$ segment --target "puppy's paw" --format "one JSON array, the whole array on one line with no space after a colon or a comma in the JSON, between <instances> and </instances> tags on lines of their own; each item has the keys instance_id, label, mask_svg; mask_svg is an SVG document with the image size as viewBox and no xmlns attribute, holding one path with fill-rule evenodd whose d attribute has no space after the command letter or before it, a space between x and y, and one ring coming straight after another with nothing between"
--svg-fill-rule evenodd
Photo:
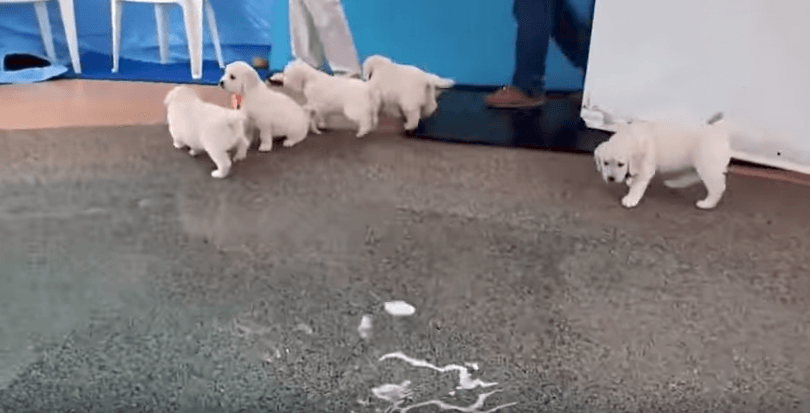
<instances>
[{"instance_id":1,"label":"puppy's paw","mask_svg":"<svg viewBox=\"0 0 810 413\"><path fill-rule=\"evenodd\" d=\"M211 172L211 176L214 178L221 179L225 178L228 174L228 172L223 171L219 169L218 169Z\"/></svg>"},{"instance_id":2,"label":"puppy's paw","mask_svg":"<svg viewBox=\"0 0 810 413\"><path fill-rule=\"evenodd\" d=\"M633 176L627 176L625 180L625 184L629 187L631 187L633 182L634 178Z\"/></svg>"},{"instance_id":3,"label":"puppy's paw","mask_svg":"<svg viewBox=\"0 0 810 413\"><path fill-rule=\"evenodd\" d=\"M297 144L298 142L290 140L291 139L285 139L282 144L284 147L288 148L293 146Z\"/></svg>"},{"instance_id":4,"label":"puppy's paw","mask_svg":"<svg viewBox=\"0 0 810 413\"><path fill-rule=\"evenodd\" d=\"M699 208L705 210L712 209L717 205L718 201L714 201L709 199L705 199L697 202L696 205Z\"/></svg>"},{"instance_id":5,"label":"puppy's paw","mask_svg":"<svg viewBox=\"0 0 810 413\"><path fill-rule=\"evenodd\" d=\"M268 144L267 143L263 143L259 146L258 150L261 152L268 152L272 150L273 146L273 144L272 143Z\"/></svg>"},{"instance_id":6,"label":"puppy's paw","mask_svg":"<svg viewBox=\"0 0 810 413\"><path fill-rule=\"evenodd\" d=\"M236 163L236 161L241 161L245 159L247 155L247 154L246 150L245 152L238 152L234 155L233 159Z\"/></svg>"},{"instance_id":7,"label":"puppy's paw","mask_svg":"<svg viewBox=\"0 0 810 413\"><path fill-rule=\"evenodd\" d=\"M193 149L189 149L189 156L190 154L193 158L194 157L198 155L202 152L201 150Z\"/></svg>"},{"instance_id":8,"label":"puppy's paw","mask_svg":"<svg viewBox=\"0 0 810 413\"><path fill-rule=\"evenodd\" d=\"M623 197L621 201L622 205L626 208L632 208L638 205L640 199L636 199L630 196L631 195L627 195Z\"/></svg>"},{"instance_id":9,"label":"puppy's paw","mask_svg":"<svg viewBox=\"0 0 810 413\"><path fill-rule=\"evenodd\" d=\"M183 145L178 142L174 141L176 142L173 142L173 144L174 148L178 149L182 149L183 147Z\"/></svg>"}]
</instances>

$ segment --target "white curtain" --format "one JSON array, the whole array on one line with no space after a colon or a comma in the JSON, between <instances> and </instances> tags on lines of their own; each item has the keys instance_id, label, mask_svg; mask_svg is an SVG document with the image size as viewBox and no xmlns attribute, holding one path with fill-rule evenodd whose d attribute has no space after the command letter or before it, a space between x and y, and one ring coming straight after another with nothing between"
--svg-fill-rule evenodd
<instances>
[{"instance_id":1,"label":"white curtain","mask_svg":"<svg viewBox=\"0 0 810 413\"><path fill-rule=\"evenodd\" d=\"M726 0L688 0L666 1L634 0L596 0L593 33L585 86L582 116L588 127L613 131L613 124L634 120L672 120L690 123L704 122L720 111L736 126L732 144L735 158L810 174L810 45L810 1Z\"/></svg>"}]
</instances>

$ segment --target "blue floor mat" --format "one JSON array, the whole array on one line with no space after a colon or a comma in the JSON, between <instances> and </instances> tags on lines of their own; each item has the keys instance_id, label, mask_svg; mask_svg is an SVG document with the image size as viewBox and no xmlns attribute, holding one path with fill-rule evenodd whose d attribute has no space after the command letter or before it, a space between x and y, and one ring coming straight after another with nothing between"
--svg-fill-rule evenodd
<instances>
[{"instance_id":1,"label":"blue floor mat","mask_svg":"<svg viewBox=\"0 0 810 413\"><path fill-rule=\"evenodd\" d=\"M203 77L198 80L192 80L189 61L177 61L166 64L138 61L121 58L119 62L119 73L112 73L112 59L110 55L92 52L84 52L81 57L83 73L77 75L71 71L59 78L66 79L117 80L188 84L195 84L216 85L223 73L216 61L203 61ZM264 79L269 73L268 69L258 70L260 76Z\"/></svg>"},{"instance_id":2,"label":"blue floor mat","mask_svg":"<svg viewBox=\"0 0 810 413\"><path fill-rule=\"evenodd\" d=\"M568 93L549 93L548 100L543 106L530 109L494 109L486 106L487 91L470 88L457 87L440 94L438 108L433 115L422 120L413 134L418 137L448 142L541 149L579 153L592 153L598 145L609 137L609 133L587 128L580 116L581 106L581 97Z\"/></svg>"}]
</instances>

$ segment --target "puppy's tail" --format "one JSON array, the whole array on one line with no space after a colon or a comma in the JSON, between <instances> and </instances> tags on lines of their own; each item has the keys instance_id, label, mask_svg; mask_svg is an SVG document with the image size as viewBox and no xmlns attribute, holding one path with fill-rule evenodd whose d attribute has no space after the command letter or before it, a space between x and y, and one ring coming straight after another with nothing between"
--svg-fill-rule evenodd
<instances>
[{"instance_id":1,"label":"puppy's tail","mask_svg":"<svg viewBox=\"0 0 810 413\"><path fill-rule=\"evenodd\" d=\"M168 106L174 98L178 92L178 87L175 87L167 93L165 97L163 102L164 106Z\"/></svg>"},{"instance_id":2,"label":"puppy's tail","mask_svg":"<svg viewBox=\"0 0 810 413\"><path fill-rule=\"evenodd\" d=\"M307 104L306 104L301 107L305 112L308 118L309 122L309 128L311 132L318 134L322 134L317 124L316 120L317 114L317 110L313 107Z\"/></svg>"},{"instance_id":3,"label":"puppy's tail","mask_svg":"<svg viewBox=\"0 0 810 413\"><path fill-rule=\"evenodd\" d=\"M732 122L726 119L723 112L717 112L711 117L707 121L707 126L711 127L714 131L720 135L724 136L724 138L730 142L733 138L735 134L736 129Z\"/></svg>"},{"instance_id":4,"label":"puppy's tail","mask_svg":"<svg viewBox=\"0 0 810 413\"><path fill-rule=\"evenodd\" d=\"M185 86L176 86L167 93L165 97L163 102L166 107L179 96L178 95L186 94L186 99L194 93Z\"/></svg>"},{"instance_id":5,"label":"puppy's tail","mask_svg":"<svg viewBox=\"0 0 810 413\"><path fill-rule=\"evenodd\" d=\"M451 79L441 77L434 74L428 73L428 78L427 97L428 101L433 101L435 102L438 97L444 90L452 87L455 85L455 81ZM436 108L427 111L432 113Z\"/></svg>"},{"instance_id":6,"label":"puppy's tail","mask_svg":"<svg viewBox=\"0 0 810 413\"><path fill-rule=\"evenodd\" d=\"M433 85L436 88L441 89L445 89L453 87L455 85L455 81L451 79L447 78L443 78L438 76L434 74L428 74L429 79L429 83Z\"/></svg>"}]
</instances>

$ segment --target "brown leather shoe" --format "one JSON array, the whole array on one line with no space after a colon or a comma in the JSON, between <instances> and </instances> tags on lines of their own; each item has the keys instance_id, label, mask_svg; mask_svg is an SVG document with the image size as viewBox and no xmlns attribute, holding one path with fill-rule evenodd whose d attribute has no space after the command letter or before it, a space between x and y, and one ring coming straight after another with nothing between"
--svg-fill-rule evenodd
<instances>
[{"instance_id":1,"label":"brown leather shoe","mask_svg":"<svg viewBox=\"0 0 810 413\"><path fill-rule=\"evenodd\" d=\"M486 97L486 103L489 107L498 108L528 108L540 106L544 104L546 100L545 96L530 97L518 89L511 86L507 86L491 94Z\"/></svg>"}]
</instances>

